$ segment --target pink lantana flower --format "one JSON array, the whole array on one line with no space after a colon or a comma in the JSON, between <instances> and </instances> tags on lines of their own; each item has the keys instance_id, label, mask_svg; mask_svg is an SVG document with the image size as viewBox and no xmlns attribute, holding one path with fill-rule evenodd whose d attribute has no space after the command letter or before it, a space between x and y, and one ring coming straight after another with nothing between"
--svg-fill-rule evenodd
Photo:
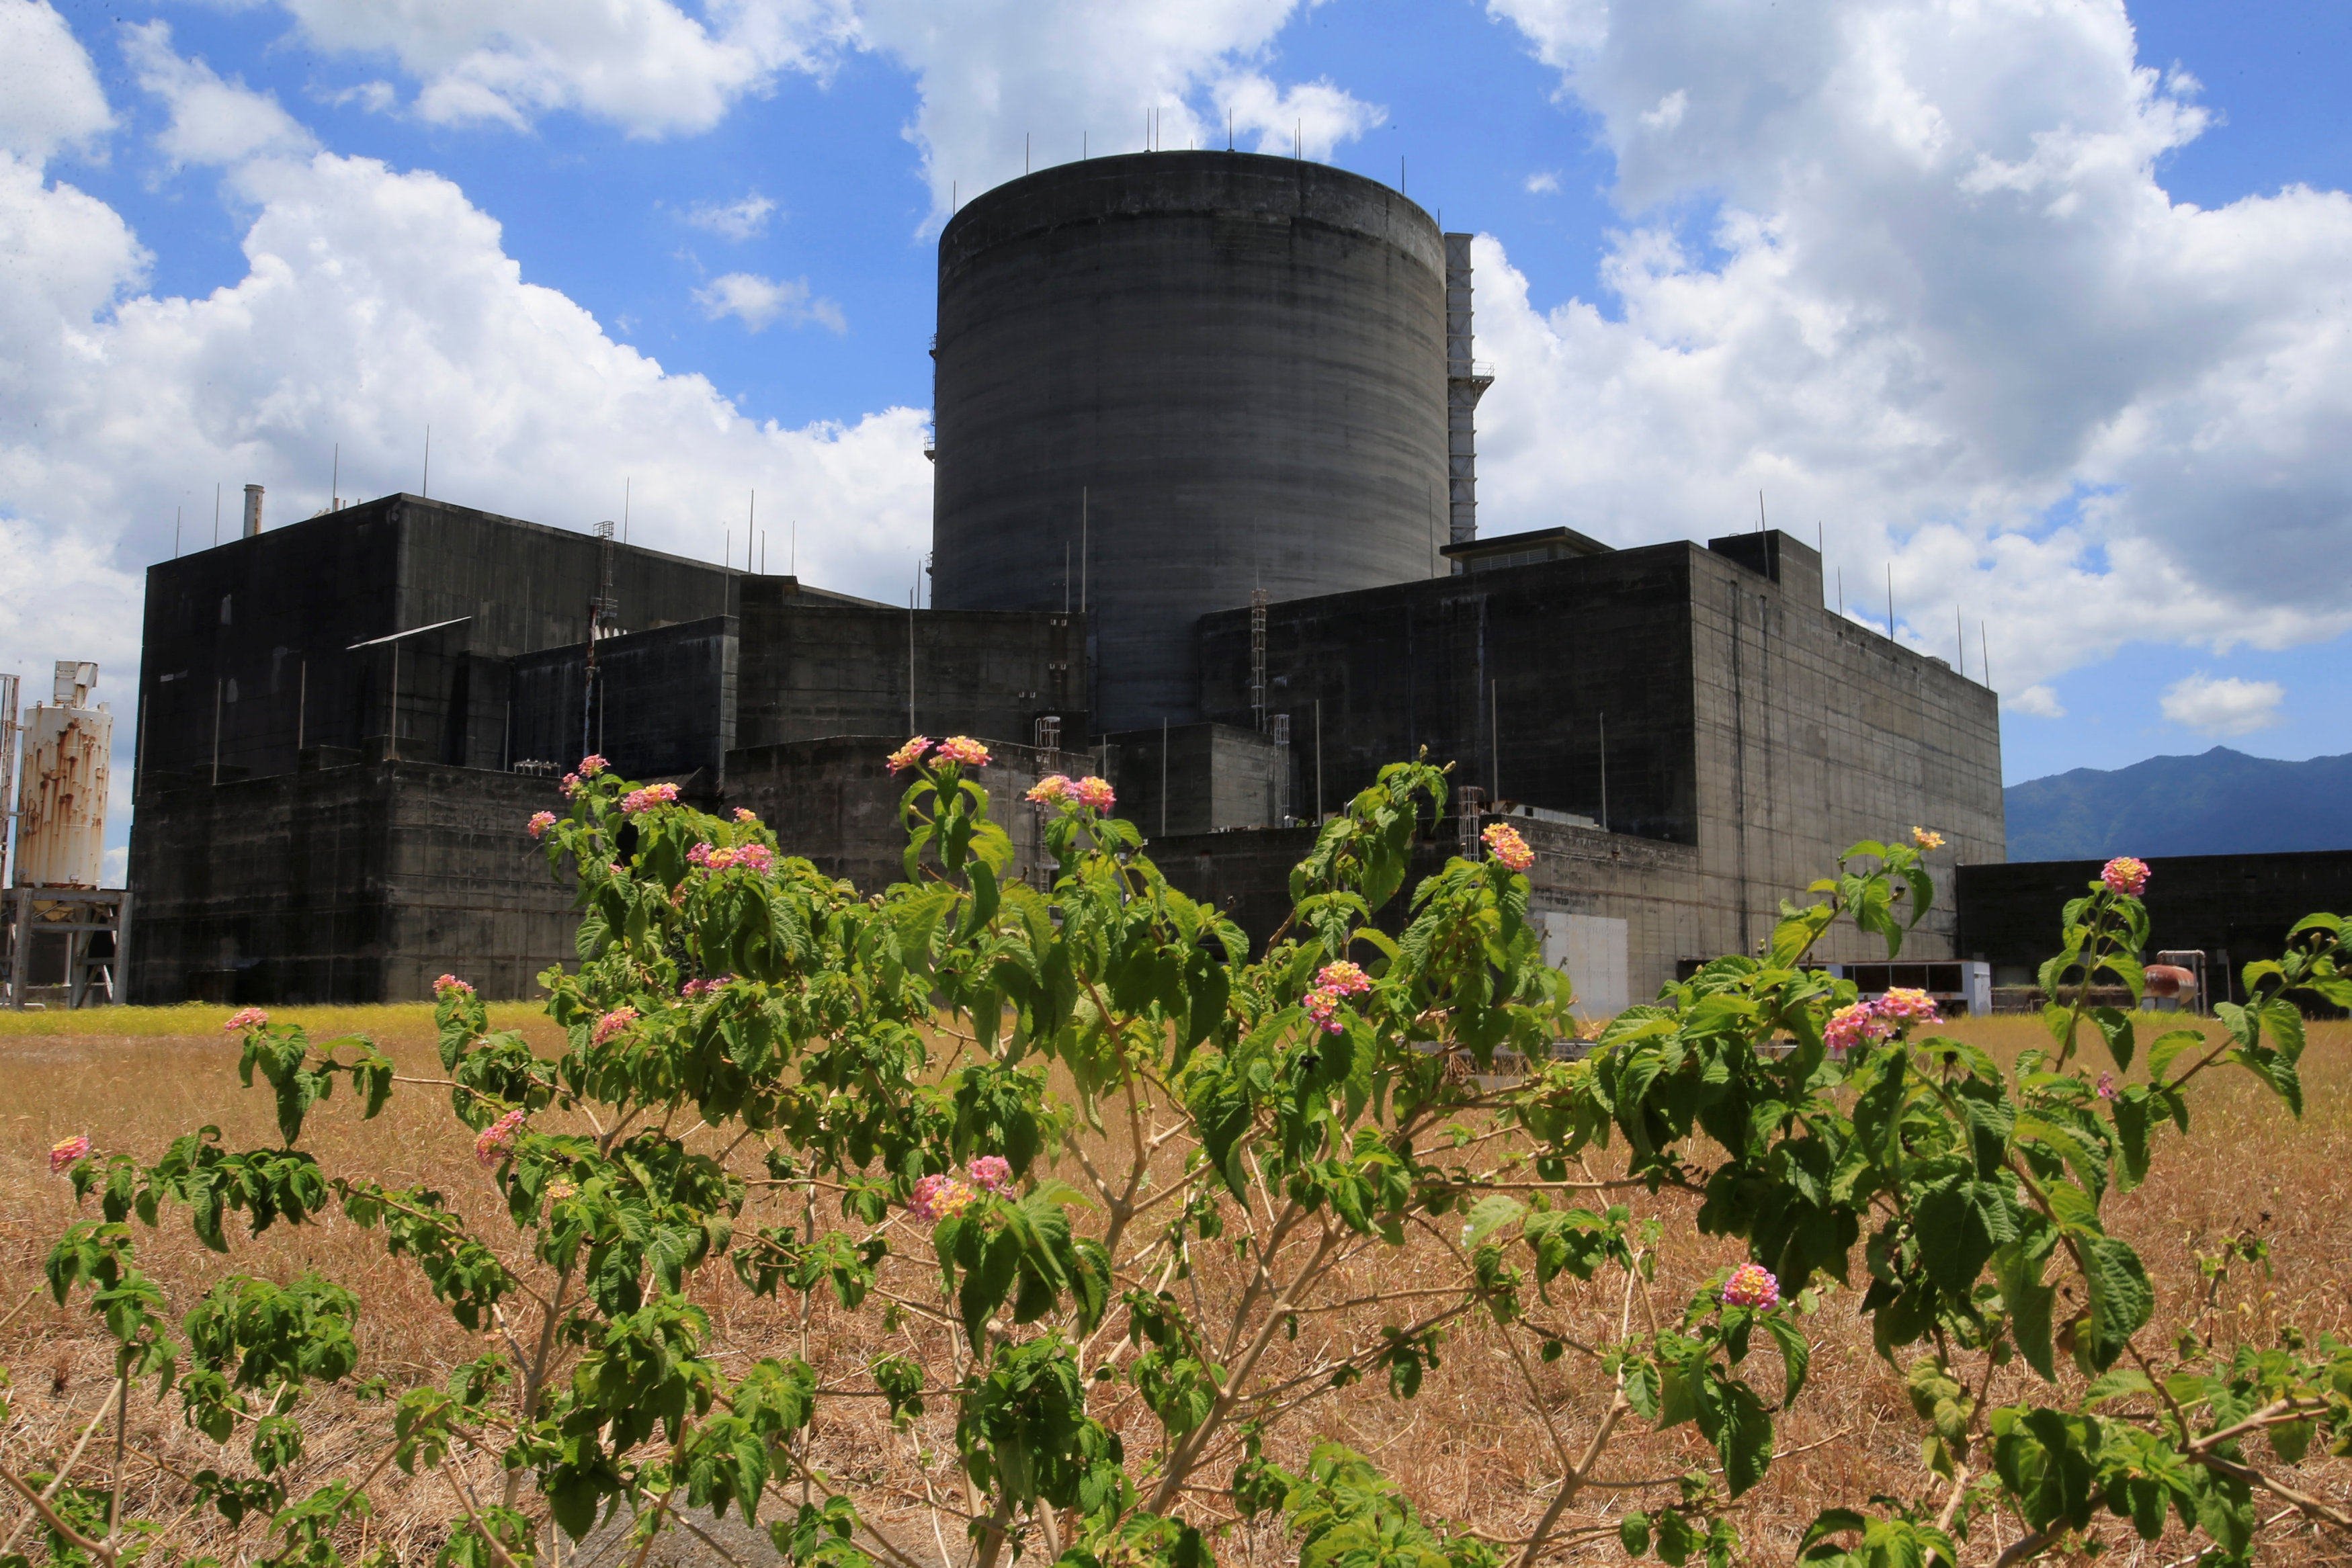
<instances>
[{"instance_id":1,"label":"pink lantana flower","mask_svg":"<svg viewBox=\"0 0 2352 1568\"><path fill-rule=\"evenodd\" d=\"M934 760L952 763L976 768L987 766L991 759L990 752L978 741L966 736L951 736L939 745L934 754Z\"/></svg>"},{"instance_id":2,"label":"pink lantana flower","mask_svg":"<svg viewBox=\"0 0 2352 1568\"><path fill-rule=\"evenodd\" d=\"M980 1195L975 1188L950 1176L934 1174L924 1177L916 1184L908 1204L909 1215L924 1223L935 1223L956 1216L970 1207Z\"/></svg>"},{"instance_id":3,"label":"pink lantana flower","mask_svg":"<svg viewBox=\"0 0 2352 1568\"><path fill-rule=\"evenodd\" d=\"M501 1116L478 1136L475 1150L477 1163L486 1167L496 1165L510 1152L515 1135L525 1119L525 1111L518 1108Z\"/></svg>"},{"instance_id":4,"label":"pink lantana flower","mask_svg":"<svg viewBox=\"0 0 2352 1568\"><path fill-rule=\"evenodd\" d=\"M1026 792L1024 798L1029 802L1045 804L1059 803L1073 797L1076 786L1067 776L1056 773L1046 776Z\"/></svg>"},{"instance_id":5,"label":"pink lantana flower","mask_svg":"<svg viewBox=\"0 0 2352 1568\"><path fill-rule=\"evenodd\" d=\"M1340 1017L1343 1002L1341 995L1333 989L1319 987L1308 991L1303 1000L1303 1008L1311 1020L1327 1032L1335 1034L1343 1032L1345 1026Z\"/></svg>"},{"instance_id":6,"label":"pink lantana flower","mask_svg":"<svg viewBox=\"0 0 2352 1568\"><path fill-rule=\"evenodd\" d=\"M652 809L656 806L675 803L679 796L675 783L660 783L641 787L625 795L621 802L624 814L639 813Z\"/></svg>"},{"instance_id":7,"label":"pink lantana flower","mask_svg":"<svg viewBox=\"0 0 2352 1568\"><path fill-rule=\"evenodd\" d=\"M1518 832L1508 824L1496 822L1485 829L1482 837L1493 857L1511 872L1525 872L1534 863L1535 853Z\"/></svg>"},{"instance_id":8,"label":"pink lantana flower","mask_svg":"<svg viewBox=\"0 0 2352 1568\"><path fill-rule=\"evenodd\" d=\"M1741 1266L1733 1271L1723 1287L1720 1299L1727 1306L1768 1310L1778 1305L1780 1300L1780 1286L1774 1275L1760 1265L1751 1262Z\"/></svg>"},{"instance_id":9,"label":"pink lantana flower","mask_svg":"<svg viewBox=\"0 0 2352 1568\"><path fill-rule=\"evenodd\" d=\"M552 827L557 820L553 812L543 810L533 814L526 823L528 834L535 839L541 837L547 830Z\"/></svg>"},{"instance_id":10,"label":"pink lantana flower","mask_svg":"<svg viewBox=\"0 0 2352 1568\"><path fill-rule=\"evenodd\" d=\"M470 984L450 974L444 973L435 979L434 988L436 996L447 993L457 993L470 996L475 994L475 988Z\"/></svg>"},{"instance_id":11,"label":"pink lantana flower","mask_svg":"<svg viewBox=\"0 0 2352 1568\"><path fill-rule=\"evenodd\" d=\"M698 841L689 849L686 857L688 864L697 867L708 866L715 848L707 841Z\"/></svg>"},{"instance_id":12,"label":"pink lantana flower","mask_svg":"<svg viewBox=\"0 0 2352 1568\"><path fill-rule=\"evenodd\" d=\"M601 1047L638 1020L640 1014L633 1006L624 1005L607 1012L598 1019L592 1032L592 1044Z\"/></svg>"},{"instance_id":13,"label":"pink lantana flower","mask_svg":"<svg viewBox=\"0 0 2352 1568\"><path fill-rule=\"evenodd\" d=\"M1891 1029L1868 1003L1854 1003L1840 1009L1829 1019L1823 1030L1825 1044L1833 1054L1841 1056L1857 1046L1886 1038Z\"/></svg>"},{"instance_id":14,"label":"pink lantana flower","mask_svg":"<svg viewBox=\"0 0 2352 1568\"><path fill-rule=\"evenodd\" d=\"M93 1145L91 1140L85 1134L77 1134L54 1144L48 1156L49 1169L53 1175L60 1173L89 1155Z\"/></svg>"},{"instance_id":15,"label":"pink lantana flower","mask_svg":"<svg viewBox=\"0 0 2352 1568\"><path fill-rule=\"evenodd\" d=\"M260 1008L248 1007L238 1010L226 1019L222 1026L225 1032L238 1032L246 1030L266 1026L268 1019L268 1013Z\"/></svg>"},{"instance_id":16,"label":"pink lantana flower","mask_svg":"<svg viewBox=\"0 0 2352 1568\"><path fill-rule=\"evenodd\" d=\"M735 852L734 863L743 869L763 873L772 870L773 865L773 852L765 845L755 842L739 846Z\"/></svg>"},{"instance_id":17,"label":"pink lantana flower","mask_svg":"<svg viewBox=\"0 0 2352 1568\"><path fill-rule=\"evenodd\" d=\"M709 978L699 978L688 981L682 988L682 995L688 999L698 999L714 995L732 982L734 977L730 975L721 975Z\"/></svg>"},{"instance_id":18,"label":"pink lantana flower","mask_svg":"<svg viewBox=\"0 0 2352 1568\"><path fill-rule=\"evenodd\" d=\"M932 745L927 737L919 735L912 737L887 758L887 767L891 773L896 774L919 763Z\"/></svg>"},{"instance_id":19,"label":"pink lantana flower","mask_svg":"<svg viewBox=\"0 0 2352 1568\"><path fill-rule=\"evenodd\" d=\"M967 1168L971 1183L983 1192L998 1195L1009 1188L1013 1181L1012 1167L1004 1157L994 1155L978 1156L971 1161Z\"/></svg>"},{"instance_id":20,"label":"pink lantana flower","mask_svg":"<svg viewBox=\"0 0 2352 1568\"><path fill-rule=\"evenodd\" d=\"M2149 879L2150 868L2144 861L2131 856L2121 856L2110 860L2102 870L2101 880L2109 890L2120 895L2137 897L2142 894Z\"/></svg>"},{"instance_id":21,"label":"pink lantana flower","mask_svg":"<svg viewBox=\"0 0 2352 1568\"><path fill-rule=\"evenodd\" d=\"M1076 799L1081 805L1097 811L1108 810L1115 803L1116 797L1114 789L1108 780L1092 775L1077 781L1076 787Z\"/></svg>"},{"instance_id":22,"label":"pink lantana flower","mask_svg":"<svg viewBox=\"0 0 2352 1568\"><path fill-rule=\"evenodd\" d=\"M577 773L569 773L562 779L561 787L563 794L568 798L575 798L587 787Z\"/></svg>"},{"instance_id":23,"label":"pink lantana flower","mask_svg":"<svg viewBox=\"0 0 2352 1568\"><path fill-rule=\"evenodd\" d=\"M756 823L759 820L754 812L748 808L737 807L733 813L734 820L740 824L749 825Z\"/></svg>"},{"instance_id":24,"label":"pink lantana flower","mask_svg":"<svg viewBox=\"0 0 2352 1568\"><path fill-rule=\"evenodd\" d=\"M592 754L583 758L577 770L578 776L584 779L595 777L610 765L601 754Z\"/></svg>"},{"instance_id":25,"label":"pink lantana flower","mask_svg":"<svg viewBox=\"0 0 2352 1568\"><path fill-rule=\"evenodd\" d=\"M2111 1072L2102 1071L2096 1082L2095 1092L2100 1099L2111 1101L2116 1098L2117 1091L2116 1080Z\"/></svg>"},{"instance_id":26,"label":"pink lantana flower","mask_svg":"<svg viewBox=\"0 0 2352 1568\"><path fill-rule=\"evenodd\" d=\"M1911 831L1913 840L1917 848L1924 852L1931 852L1941 847L1946 841L1940 833L1915 825Z\"/></svg>"},{"instance_id":27,"label":"pink lantana flower","mask_svg":"<svg viewBox=\"0 0 2352 1568\"><path fill-rule=\"evenodd\" d=\"M1941 1021L1935 1001L1926 991L1915 988L1893 988L1872 1003L1874 1012L1891 1025L1912 1023L1934 1024Z\"/></svg>"},{"instance_id":28,"label":"pink lantana flower","mask_svg":"<svg viewBox=\"0 0 2352 1568\"><path fill-rule=\"evenodd\" d=\"M1360 967L1350 961L1339 960L1325 966L1318 971L1316 983L1318 988L1327 989L1342 996L1362 994L1371 990L1372 979Z\"/></svg>"}]
</instances>

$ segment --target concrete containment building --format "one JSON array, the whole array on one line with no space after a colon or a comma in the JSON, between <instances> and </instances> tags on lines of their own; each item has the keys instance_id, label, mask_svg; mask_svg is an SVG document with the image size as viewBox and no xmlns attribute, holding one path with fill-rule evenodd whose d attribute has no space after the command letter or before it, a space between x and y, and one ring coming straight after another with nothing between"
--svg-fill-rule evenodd
<instances>
[{"instance_id":1,"label":"concrete containment building","mask_svg":"<svg viewBox=\"0 0 2352 1568\"><path fill-rule=\"evenodd\" d=\"M1026 878L1048 874L1025 787L1046 771L1107 773L1170 879L1267 936L1319 816L1417 749L1453 766L1454 794L1419 860L1432 871L1500 813L1537 849L1530 906L1594 1013L1644 998L1694 963L1760 942L1775 915L1853 841L1931 826L1951 841L1934 864L2003 859L1997 700L1988 688L1825 607L1815 550L1776 531L1612 549L1567 523L1495 539L1476 537L1475 410L1496 372L1475 360L1468 246L1394 190L1306 161L1194 152L1096 159L1025 176L966 204L940 237L932 609L908 609L404 495L352 507L150 569L131 882L139 895L133 998L261 1002L420 998L445 969L499 997L531 995L536 973L572 958L570 899L520 826L585 747L713 808L750 806L822 869L870 889L895 877L903 841L883 756L910 732L977 736L997 755L985 778ZM1954 956L1948 901L1906 952ZM1841 936L1824 958L1874 956Z\"/></svg>"},{"instance_id":2,"label":"concrete containment building","mask_svg":"<svg viewBox=\"0 0 2352 1568\"><path fill-rule=\"evenodd\" d=\"M940 609L1036 611L1082 605L1094 615L1099 726L1114 731L1197 718L1193 622L1204 610L1247 603L1254 589L1278 600L1429 577L1443 570L1447 482L1446 246L1433 218L1398 193L1356 174L1309 162L1232 152L1138 153L1066 164L1000 186L962 207L940 237L937 353L934 602Z\"/></svg>"}]
</instances>

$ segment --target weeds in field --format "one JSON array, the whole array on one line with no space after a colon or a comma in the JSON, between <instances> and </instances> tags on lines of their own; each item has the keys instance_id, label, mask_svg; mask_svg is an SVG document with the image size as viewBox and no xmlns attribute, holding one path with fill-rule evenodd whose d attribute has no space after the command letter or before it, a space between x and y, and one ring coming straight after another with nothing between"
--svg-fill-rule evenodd
<instances>
[{"instance_id":1,"label":"weeds in field","mask_svg":"<svg viewBox=\"0 0 2352 1568\"><path fill-rule=\"evenodd\" d=\"M1825 1302L1851 1299L1906 1395L1925 1469L1914 1487L1822 1510L1792 1544L1808 1562L1861 1564L2016 1563L2130 1533L2243 1559L2269 1531L2352 1524L2299 1470L2352 1437L2352 1349L2284 1327L2262 1345L2224 1329L2230 1295L2267 1260L2259 1235L2203 1241L2200 1291L2165 1320L2141 1252L2109 1223L2210 1070L2237 1067L2300 1112L2301 991L2347 1001L2332 916L2305 922L2284 963L2252 966L2220 1038L2181 1028L2142 1045L2134 1015L2078 1004L2046 1016L2048 1041L2003 1063L1941 1028L1927 998L1899 992L1868 1004L1804 964L1832 923L1849 918L1895 949L1927 908L1926 842L1859 845L1755 956L1727 958L1610 1024L1579 1061L1554 1061L1570 995L1527 921L1526 846L1500 840L1411 889L1399 936L1376 927L1447 787L1439 768L1395 765L1326 828L1292 878L1293 916L1257 961L1230 923L1167 886L1095 779L1039 786L1055 885L1002 882L1012 851L972 777L986 751L958 737L903 748L906 881L871 900L789 858L754 820L719 820L583 763L566 818L530 826L582 894L579 967L546 975L559 1051L499 1027L458 976L439 988L437 1074L411 1073L379 1046L257 1016L232 1019L245 1082L268 1091L279 1137L240 1146L209 1125L143 1161L99 1127L53 1156L93 1207L48 1253L53 1297L86 1301L113 1352L108 1402L56 1469L0 1468L58 1563L115 1564L206 1547L305 1568L403 1555L370 1521L389 1472L444 1493L438 1561L454 1568L522 1568L616 1521L640 1568L666 1530L710 1537L731 1508L796 1563L916 1568L1038 1553L1066 1568L1190 1568L1285 1537L1304 1563L1516 1568L1591 1552L1727 1563L1812 1375ZM363 1369L361 1297L326 1270L227 1271L178 1306L142 1260L144 1232L180 1221L208 1249L328 1226L366 1228L476 1347L436 1370ZM1424 1400L1475 1347L1527 1419L1533 1491L1439 1509L1428 1486L1318 1432L1360 1383ZM304 1133L340 1089L370 1118L421 1086L445 1092L498 1204L316 1157ZM2105 976L2137 992L2145 870L2120 865L2072 905L2045 991ZM220 1458L179 1479L176 1518L126 1509L132 1387L169 1399ZM726 1334L728 1275L742 1296L783 1306L756 1347ZM1696 1434L1677 1468L1626 1470L1663 1434ZM1682 1268L1691 1229L1735 1250L1720 1267ZM342 1421L330 1454L311 1416L333 1397Z\"/></svg>"}]
</instances>

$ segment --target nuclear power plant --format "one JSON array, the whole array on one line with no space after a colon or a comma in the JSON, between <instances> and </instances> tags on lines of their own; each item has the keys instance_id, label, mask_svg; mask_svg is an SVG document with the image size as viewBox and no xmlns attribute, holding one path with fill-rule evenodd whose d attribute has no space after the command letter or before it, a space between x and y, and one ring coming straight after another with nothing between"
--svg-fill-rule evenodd
<instances>
[{"instance_id":1,"label":"nuclear power plant","mask_svg":"<svg viewBox=\"0 0 2352 1568\"><path fill-rule=\"evenodd\" d=\"M1906 954L1954 958L1948 863L2003 859L1998 703L1989 688L1825 607L1818 552L1778 530L1612 549L1566 517L1499 538L1476 529L1475 410L1494 372L1476 360L1469 240L1378 182L1308 162L1227 152L1095 158L1013 180L963 206L939 239L933 582L929 607L875 603L797 580L629 546L605 527L552 527L401 493L268 529L254 489L244 538L149 569L138 705L129 995L142 1003L413 1000L449 970L496 996L532 996L539 971L572 957L571 898L520 827L585 751L716 808L751 807L798 853L871 891L898 874L898 787L880 760L909 733L975 735L996 754L986 782L1032 880L1047 874L1027 786L1047 772L1104 772L1171 880L1268 936L1318 823L1388 763L1423 751L1453 766L1454 797L1423 856L1431 870L1503 813L1536 848L1533 907L1591 1012L1614 1011L1707 956L1755 947L1777 914L1852 841L1924 824L1945 834L1943 906Z\"/></svg>"}]
</instances>

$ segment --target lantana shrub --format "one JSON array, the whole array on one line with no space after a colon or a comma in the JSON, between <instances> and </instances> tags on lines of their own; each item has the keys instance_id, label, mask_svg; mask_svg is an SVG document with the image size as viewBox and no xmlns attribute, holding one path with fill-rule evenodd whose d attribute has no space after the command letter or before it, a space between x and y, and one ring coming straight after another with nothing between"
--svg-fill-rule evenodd
<instances>
[{"instance_id":1,"label":"lantana shrub","mask_svg":"<svg viewBox=\"0 0 2352 1568\"><path fill-rule=\"evenodd\" d=\"M1866 1003L1808 959L1840 920L1897 950L1928 907L1933 833L1856 845L1753 955L1720 958L1575 1048L1569 978L1544 965L1524 873L1536 852L1507 826L1408 890L1409 857L1447 798L1441 768L1395 764L1324 827L1290 879L1292 914L1258 957L1228 919L1169 886L1097 779L1031 791L1055 868L1047 887L1011 878L1012 845L976 779L984 747L917 737L886 761L906 779L904 881L869 898L788 853L749 812L719 819L586 758L529 831L579 893L578 962L541 977L567 1044L551 1056L499 1030L459 976L438 984L439 1083L501 1201L502 1223L478 1229L435 1189L321 1168L301 1140L340 1079L371 1117L395 1089L393 1063L363 1039L319 1043L251 1009L230 1019L243 1080L274 1094L279 1142L234 1150L209 1126L155 1153L65 1141L50 1155L89 1209L49 1255L56 1300L85 1300L115 1345L118 1375L224 1448L184 1500L243 1531L243 1558L315 1568L397 1557L362 1527L383 1468L448 1479L444 1565L526 1568L602 1526L626 1529L636 1565L660 1534L738 1510L796 1564L1206 1568L1234 1529L1281 1529L1316 1568L1519 1568L1596 1551L1722 1565L1739 1556L1739 1504L1774 1464L1776 1416L1808 1393L1810 1312L1858 1312L1916 1409L1923 1462L1914 1490L1822 1512L1798 1549L1816 1564L2007 1563L2174 1530L2218 1561L2244 1559L2264 1532L2347 1525L2288 1470L2352 1444L2352 1350L2327 1340L2228 1350L2156 1315L2147 1269L2105 1216L2189 1122L2189 1086L2209 1071L2244 1071L2299 1113L2300 995L2352 1003L2333 915L2303 921L2281 961L2250 965L2216 1040L2095 999L2140 990L2147 866L2120 861L2063 910L2064 947L2042 971L2050 1042L2006 1066L1941 1033L1933 999L1901 990ZM376 1231L484 1352L432 1379L391 1367L352 1388L383 1429L335 1460L308 1448L304 1391L354 1379L363 1303L332 1279L233 1272L195 1302L171 1302L137 1260L145 1230L184 1223L216 1251L334 1213ZM1478 1321L1547 1439L1538 1514L1508 1536L1439 1512L1366 1456L1311 1437L1339 1390L1370 1377L1411 1400L1444 1371L1446 1338ZM126 1518L106 1483L5 1469L54 1562L114 1565L173 1547L190 1516ZM822 1468L812 1424L852 1400L951 1434L954 1479L913 1503ZM850 1369L813 1364L807 1332L719 1355L704 1300L730 1289L875 1319L904 1345ZM1656 1300L1661 1220L1630 1211L1646 1192L1741 1260L1674 1301ZM1715 1461L1675 1477L1612 1475L1611 1445L1635 1428L1689 1425ZM1579 1281L1626 1303L1597 1341L1561 1331L1553 1293ZM1443 1266L1360 1302L1333 1293L1406 1251ZM1565 1362L1602 1399L1574 1429L1537 1372ZM1370 1339L1299 1334L1339 1304L1381 1316Z\"/></svg>"}]
</instances>

